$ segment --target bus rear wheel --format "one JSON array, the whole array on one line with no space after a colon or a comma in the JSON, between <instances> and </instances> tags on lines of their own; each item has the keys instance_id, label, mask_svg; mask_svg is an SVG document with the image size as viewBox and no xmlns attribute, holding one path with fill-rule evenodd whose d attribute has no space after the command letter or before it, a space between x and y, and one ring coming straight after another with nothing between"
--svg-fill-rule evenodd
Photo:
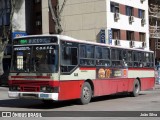
<instances>
[{"instance_id":1,"label":"bus rear wheel","mask_svg":"<svg viewBox=\"0 0 160 120\"><path fill-rule=\"evenodd\" d=\"M134 97L137 97L139 95L140 89L140 84L139 80L136 79L134 82L133 88L133 92L130 94Z\"/></svg>"},{"instance_id":2,"label":"bus rear wheel","mask_svg":"<svg viewBox=\"0 0 160 120\"><path fill-rule=\"evenodd\" d=\"M90 102L92 95L92 90L90 84L87 82L85 82L82 87L81 92L81 94L80 98L79 103L83 105L86 104L88 104Z\"/></svg>"}]
</instances>

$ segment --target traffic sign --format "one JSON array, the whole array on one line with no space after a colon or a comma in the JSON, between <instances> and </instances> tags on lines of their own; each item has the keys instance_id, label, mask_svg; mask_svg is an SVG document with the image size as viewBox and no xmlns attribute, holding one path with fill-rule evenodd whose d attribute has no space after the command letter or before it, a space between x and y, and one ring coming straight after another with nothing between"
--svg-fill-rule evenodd
<instances>
[{"instance_id":1,"label":"traffic sign","mask_svg":"<svg viewBox=\"0 0 160 120\"><path fill-rule=\"evenodd\" d=\"M112 30L108 30L108 44L112 45Z\"/></svg>"},{"instance_id":2,"label":"traffic sign","mask_svg":"<svg viewBox=\"0 0 160 120\"><path fill-rule=\"evenodd\" d=\"M26 32L14 32L13 31L12 36L13 39L17 37L26 36L27 35Z\"/></svg>"}]
</instances>

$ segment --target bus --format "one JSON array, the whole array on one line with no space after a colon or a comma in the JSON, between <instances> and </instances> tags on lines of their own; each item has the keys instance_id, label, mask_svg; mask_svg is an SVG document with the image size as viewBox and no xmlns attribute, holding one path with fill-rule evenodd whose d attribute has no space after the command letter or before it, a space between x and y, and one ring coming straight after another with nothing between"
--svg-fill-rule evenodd
<instances>
[{"instance_id":1,"label":"bus","mask_svg":"<svg viewBox=\"0 0 160 120\"><path fill-rule=\"evenodd\" d=\"M67 36L59 35L32 35L23 37L15 38L13 42L13 51L12 56L11 67L9 77L9 89L8 93L9 97L14 98L20 98L39 99L44 102L55 101L59 101L75 99L79 100L79 103L84 104L88 104L93 97L101 96L125 92L135 97L139 95L139 92L142 91L153 88L155 83L154 56L154 52L140 49L126 48L104 44L91 42L82 40L78 40Z\"/></svg>"}]
</instances>

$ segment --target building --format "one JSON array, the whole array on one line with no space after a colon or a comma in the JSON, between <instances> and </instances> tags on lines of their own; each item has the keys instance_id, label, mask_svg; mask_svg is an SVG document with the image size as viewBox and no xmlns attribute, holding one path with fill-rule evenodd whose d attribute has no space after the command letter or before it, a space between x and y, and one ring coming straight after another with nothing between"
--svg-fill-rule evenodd
<instances>
[{"instance_id":1,"label":"building","mask_svg":"<svg viewBox=\"0 0 160 120\"><path fill-rule=\"evenodd\" d=\"M149 41L150 39L150 49L154 51L155 53L156 62L160 62L160 1L158 0L149 0L149 25L150 37Z\"/></svg>"},{"instance_id":2,"label":"building","mask_svg":"<svg viewBox=\"0 0 160 120\"><path fill-rule=\"evenodd\" d=\"M62 4L65 0L52 0L52 5L55 9L58 3L60 7L64 5L63 11L61 15L61 23L63 31L62 34L70 36L79 39L105 43L109 44L122 46L130 48L131 47L144 49L149 49L149 32L148 27L149 29L148 14L148 0L139 0L135 2L135 0L122 0L124 1L118 0L66 0L66 4ZM27 34L55 34L55 25L48 5L48 1L40 0L26 0L26 30Z\"/></svg>"},{"instance_id":3,"label":"building","mask_svg":"<svg viewBox=\"0 0 160 120\"><path fill-rule=\"evenodd\" d=\"M104 42L107 44L118 45L122 45L125 47L129 47L144 48L149 49L149 32L148 27L149 29L148 16L148 0L137 0L135 3L135 0L77 0L66 0L63 11L61 17L61 23L63 31L62 34L74 37L74 38L87 40L99 42ZM28 35L37 34L55 34L55 24L52 18L48 3L48 0L20 0L19 8L14 15L13 23L14 27L13 26L13 31L25 31ZM52 0L52 5L55 9L58 3L62 7L64 0ZM9 15L5 13L7 20L9 24ZM2 19L0 19L0 27L2 23ZM9 0L0 0L3 1L11 1ZM7 16L8 15L8 20Z\"/></svg>"},{"instance_id":4,"label":"building","mask_svg":"<svg viewBox=\"0 0 160 120\"><path fill-rule=\"evenodd\" d=\"M105 33L106 43L114 45L120 45L125 47L129 47L144 48L149 49L149 45L148 14L148 0L94 0L68 0L64 9L64 11L62 17L62 23L63 33L61 33L67 35L80 39L82 39L94 41L101 42L101 30L105 30Z\"/></svg>"},{"instance_id":5,"label":"building","mask_svg":"<svg viewBox=\"0 0 160 120\"><path fill-rule=\"evenodd\" d=\"M52 19L51 12L50 12L48 4L48 0L25 0L26 2L26 30L27 34L31 35L36 34L54 34L55 32L54 21ZM56 5L56 0L52 0L52 6L55 7Z\"/></svg>"},{"instance_id":6,"label":"building","mask_svg":"<svg viewBox=\"0 0 160 120\"><path fill-rule=\"evenodd\" d=\"M149 32L148 27L149 29L148 10L148 0L139 0L135 2L135 0L79 0L52 0L52 4L53 8L57 8L58 3L59 7L64 6L63 12L60 17L61 21L61 24L63 31L61 34L67 35L79 39L100 42L108 44L117 45L127 47L141 48L149 49ZM48 4L48 0L25 0L26 32L28 34L55 34L55 22L53 21L51 11ZM65 1L65 5L64 2Z\"/></svg>"}]
</instances>

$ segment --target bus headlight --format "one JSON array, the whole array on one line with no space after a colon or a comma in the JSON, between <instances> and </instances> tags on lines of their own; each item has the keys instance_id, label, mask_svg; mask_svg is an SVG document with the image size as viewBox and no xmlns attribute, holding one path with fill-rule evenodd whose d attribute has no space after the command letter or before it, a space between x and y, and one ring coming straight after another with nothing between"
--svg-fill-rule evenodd
<instances>
[{"instance_id":1,"label":"bus headlight","mask_svg":"<svg viewBox=\"0 0 160 120\"><path fill-rule=\"evenodd\" d=\"M53 93L56 93L60 90L58 88L60 87L56 87L46 86L41 86L40 89L41 92L51 93L55 92Z\"/></svg>"},{"instance_id":2,"label":"bus headlight","mask_svg":"<svg viewBox=\"0 0 160 120\"><path fill-rule=\"evenodd\" d=\"M46 91L46 87L44 85L42 88L41 86L41 91Z\"/></svg>"},{"instance_id":3,"label":"bus headlight","mask_svg":"<svg viewBox=\"0 0 160 120\"><path fill-rule=\"evenodd\" d=\"M52 87L48 86L41 86L40 89L41 92L49 92L47 93L53 92L52 89Z\"/></svg>"},{"instance_id":4,"label":"bus headlight","mask_svg":"<svg viewBox=\"0 0 160 120\"><path fill-rule=\"evenodd\" d=\"M20 91L20 87L18 86L10 86L9 89L11 91Z\"/></svg>"}]
</instances>

